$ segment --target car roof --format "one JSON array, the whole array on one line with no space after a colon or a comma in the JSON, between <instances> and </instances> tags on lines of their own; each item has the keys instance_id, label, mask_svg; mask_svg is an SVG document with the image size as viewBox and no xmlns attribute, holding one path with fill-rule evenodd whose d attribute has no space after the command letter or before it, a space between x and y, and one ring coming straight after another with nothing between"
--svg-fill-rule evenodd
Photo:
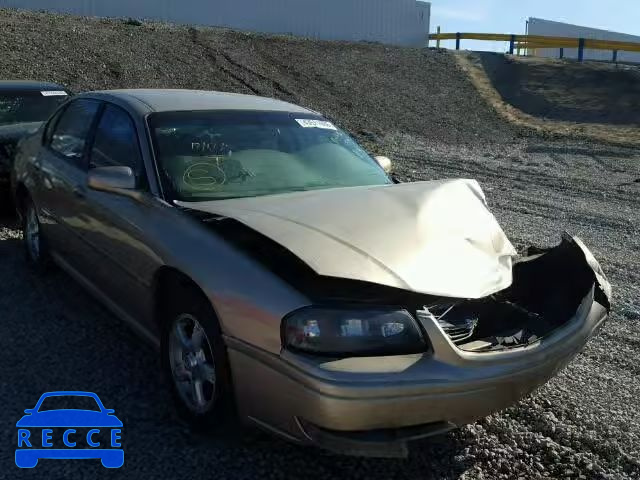
<instances>
[{"instance_id":1,"label":"car roof","mask_svg":"<svg viewBox=\"0 0 640 480\"><path fill-rule=\"evenodd\" d=\"M33 91L68 90L61 85L51 82L47 82L24 80L0 80L0 91L5 91L10 90L14 91L18 90L22 91L35 90Z\"/></svg>"},{"instance_id":2,"label":"car roof","mask_svg":"<svg viewBox=\"0 0 640 480\"><path fill-rule=\"evenodd\" d=\"M266 111L277 111L295 113L317 113L290 103L270 98L251 95L212 91L170 89L132 89L128 90L113 90L90 92L83 95L123 101L138 109L142 103L149 112L196 111L227 110Z\"/></svg>"}]
</instances>

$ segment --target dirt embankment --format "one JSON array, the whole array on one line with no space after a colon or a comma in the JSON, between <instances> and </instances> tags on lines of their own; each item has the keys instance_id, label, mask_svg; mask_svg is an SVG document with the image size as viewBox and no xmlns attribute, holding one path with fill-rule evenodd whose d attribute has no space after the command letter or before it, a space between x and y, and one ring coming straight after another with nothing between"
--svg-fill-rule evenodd
<instances>
[{"instance_id":1,"label":"dirt embankment","mask_svg":"<svg viewBox=\"0 0 640 480\"><path fill-rule=\"evenodd\" d=\"M623 144L640 143L640 66L594 62L581 63L569 60L559 60L528 57L514 57L488 52L464 52L456 56L459 63L482 95L496 111L512 123L546 134L588 138L601 141Z\"/></svg>"},{"instance_id":2,"label":"dirt embankment","mask_svg":"<svg viewBox=\"0 0 640 480\"><path fill-rule=\"evenodd\" d=\"M217 29L192 28L155 23L135 26L121 20L89 19L58 15L0 10L0 78L19 78L57 81L68 85L76 91L115 88L188 88L218 90L271 96L301 104L329 115L370 145L375 145L379 136L389 131L406 132L450 144L504 141L512 137L509 129L475 92L467 79L459 74L453 57L447 53L360 43L310 41L281 36L268 36Z\"/></svg>"}]
</instances>

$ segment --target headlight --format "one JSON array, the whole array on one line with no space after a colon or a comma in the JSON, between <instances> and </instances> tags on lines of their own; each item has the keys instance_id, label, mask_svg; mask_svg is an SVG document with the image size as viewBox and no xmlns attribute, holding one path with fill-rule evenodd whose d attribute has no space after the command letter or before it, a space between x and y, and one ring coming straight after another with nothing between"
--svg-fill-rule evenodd
<instances>
[{"instance_id":1,"label":"headlight","mask_svg":"<svg viewBox=\"0 0 640 480\"><path fill-rule=\"evenodd\" d=\"M283 342L286 348L322 355L335 356L368 356L418 353L426 351L426 344L415 320L406 310L375 308L331 308L307 307L289 314L283 321Z\"/></svg>"}]
</instances>

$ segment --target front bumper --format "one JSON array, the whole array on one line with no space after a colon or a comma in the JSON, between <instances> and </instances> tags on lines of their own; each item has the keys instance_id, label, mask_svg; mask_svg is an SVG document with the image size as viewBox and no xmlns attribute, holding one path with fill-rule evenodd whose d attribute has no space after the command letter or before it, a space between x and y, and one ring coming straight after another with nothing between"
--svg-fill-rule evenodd
<instances>
[{"instance_id":1,"label":"front bumper","mask_svg":"<svg viewBox=\"0 0 640 480\"><path fill-rule=\"evenodd\" d=\"M602 271L591 254L578 239L571 239L576 248L580 248L594 275L593 287L582 300L574 316L560 328L533 344L503 351L475 353L461 350L450 339L435 320L422 319L422 323L433 350L422 354L384 357L329 360L283 351L280 356L270 354L232 338L227 339L239 410L242 417L295 442L315 445L343 453L383 456L402 456L406 454L406 441L439 433L476 420L513 404L547 381L572 360L606 319L610 290Z\"/></svg>"}]
</instances>

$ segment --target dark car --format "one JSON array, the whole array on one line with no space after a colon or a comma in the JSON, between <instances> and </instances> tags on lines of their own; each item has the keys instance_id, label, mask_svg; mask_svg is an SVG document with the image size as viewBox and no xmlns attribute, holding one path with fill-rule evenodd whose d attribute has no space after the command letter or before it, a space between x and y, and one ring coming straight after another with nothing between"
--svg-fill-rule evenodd
<instances>
[{"instance_id":1,"label":"dark car","mask_svg":"<svg viewBox=\"0 0 640 480\"><path fill-rule=\"evenodd\" d=\"M0 81L0 197L9 191L8 185L13 161L18 142L27 135L34 133L62 102L66 101L70 94L66 88L58 84L46 82L26 81L6 81Z\"/></svg>"}]
</instances>

